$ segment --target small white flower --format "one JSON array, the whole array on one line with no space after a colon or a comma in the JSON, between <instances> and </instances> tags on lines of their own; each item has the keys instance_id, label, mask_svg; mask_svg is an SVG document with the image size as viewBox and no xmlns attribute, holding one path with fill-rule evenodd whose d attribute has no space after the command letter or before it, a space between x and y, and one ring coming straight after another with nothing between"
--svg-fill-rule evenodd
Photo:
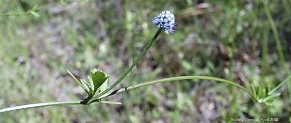
<instances>
[{"instance_id":1,"label":"small white flower","mask_svg":"<svg viewBox=\"0 0 291 123\"><path fill-rule=\"evenodd\" d=\"M171 11L167 10L165 11L161 11L159 15L158 16L153 18L152 21L152 22L160 28L166 29L165 30L166 33L172 32L170 33L174 33L174 28L176 28L176 24L177 25L175 21L175 17L173 13Z\"/></svg>"}]
</instances>

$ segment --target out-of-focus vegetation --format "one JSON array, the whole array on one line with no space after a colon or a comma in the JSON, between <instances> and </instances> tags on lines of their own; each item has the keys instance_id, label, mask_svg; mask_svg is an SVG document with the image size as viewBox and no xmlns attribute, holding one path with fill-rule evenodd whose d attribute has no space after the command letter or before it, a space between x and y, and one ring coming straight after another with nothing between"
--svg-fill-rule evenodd
<instances>
[{"instance_id":1,"label":"out-of-focus vegetation","mask_svg":"<svg viewBox=\"0 0 291 123\"><path fill-rule=\"evenodd\" d=\"M281 82L290 74L291 28L291 0L185 0L135 1L125 0L65 1L48 0L44 2L28 0L10 0L0 3L0 88L0 108L10 107L18 105L42 102L78 100L86 96L80 87L69 76L66 70L70 70L79 78L85 78L92 68L97 68L109 74L111 83L124 72L149 41L158 28L151 22L151 18L163 10L171 10L175 13L178 26L175 34L162 34L154 45L138 65L125 79L121 84L121 87L161 78L185 75L202 75L218 77L234 81L250 89L252 84L259 88L273 88ZM190 80L179 82L155 85L110 97L109 100L122 102L122 105L93 104L88 106L73 106L41 108L4 113L0 114L0 122L28 122L32 123L45 122L164 122L215 122L222 121L227 122L239 118L244 119L277 118L281 121L290 122L291 110L291 82L278 89L281 94L271 105L255 104L246 93L234 87L224 84L202 80ZM20 14L31 10L33 7L37 14ZM271 18L266 17L269 11Z\"/></svg>"}]
</instances>

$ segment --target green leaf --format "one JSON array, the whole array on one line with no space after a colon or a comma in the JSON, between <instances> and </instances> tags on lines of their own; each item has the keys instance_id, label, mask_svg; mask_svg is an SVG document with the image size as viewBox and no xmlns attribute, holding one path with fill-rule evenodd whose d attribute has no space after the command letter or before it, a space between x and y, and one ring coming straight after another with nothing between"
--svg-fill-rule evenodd
<instances>
[{"instance_id":1,"label":"green leaf","mask_svg":"<svg viewBox=\"0 0 291 123\"><path fill-rule=\"evenodd\" d=\"M107 88L108 83L109 79L108 79L100 86L99 90L99 94L100 93L106 90Z\"/></svg>"},{"instance_id":2,"label":"green leaf","mask_svg":"<svg viewBox=\"0 0 291 123\"><path fill-rule=\"evenodd\" d=\"M93 83L93 84L92 88L94 92L95 93L100 86L105 82L106 82L107 78L108 80L108 75L101 71L96 70L98 69L94 69L91 71L91 75Z\"/></svg>"},{"instance_id":3,"label":"green leaf","mask_svg":"<svg viewBox=\"0 0 291 123\"><path fill-rule=\"evenodd\" d=\"M35 17L39 17L40 16L37 12L33 11L28 12Z\"/></svg>"},{"instance_id":4,"label":"green leaf","mask_svg":"<svg viewBox=\"0 0 291 123\"><path fill-rule=\"evenodd\" d=\"M89 92L88 88L83 85L83 82L81 82L78 80L76 78L68 69L67 71L69 74L80 86L89 94Z\"/></svg>"},{"instance_id":5,"label":"green leaf","mask_svg":"<svg viewBox=\"0 0 291 123\"><path fill-rule=\"evenodd\" d=\"M92 92L91 92L93 96L95 94L94 87L94 83L92 79L93 78L88 76L88 79L90 83L90 86L89 86ZM88 83L88 85L89 85L89 84Z\"/></svg>"},{"instance_id":6,"label":"green leaf","mask_svg":"<svg viewBox=\"0 0 291 123\"><path fill-rule=\"evenodd\" d=\"M116 104L114 105L119 104L119 105L123 103L118 102L108 101L99 101L100 103L111 104Z\"/></svg>"},{"instance_id":7,"label":"green leaf","mask_svg":"<svg viewBox=\"0 0 291 123\"><path fill-rule=\"evenodd\" d=\"M85 89L84 89L89 95L91 95L89 94L93 95L92 92L93 94L93 91L90 86L84 79L80 79L81 82Z\"/></svg>"},{"instance_id":8,"label":"green leaf","mask_svg":"<svg viewBox=\"0 0 291 123\"><path fill-rule=\"evenodd\" d=\"M264 99L264 102L272 100L275 98L280 96L282 94L278 93L274 93L270 95Z\"/></svg>"},{"instance_id":9,"label":"green leaf","mask_svg":"<svg viewBox=\"0 0 291 123\"><path fill-rule=\"evenodd\" d=\"M253 84L251 84L252 93L254 94L255 98L257 98L257 95L256 90Z\"/></svg>"}]
</instances>

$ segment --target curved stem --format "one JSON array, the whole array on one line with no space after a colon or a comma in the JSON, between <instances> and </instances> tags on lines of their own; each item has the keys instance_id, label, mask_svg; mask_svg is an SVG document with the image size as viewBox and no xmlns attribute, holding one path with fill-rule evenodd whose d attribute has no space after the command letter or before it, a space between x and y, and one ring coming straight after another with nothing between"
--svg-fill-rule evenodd
<instances>
[{"instance_id":1,"label":"curved stem","mask_svg":"<svg viewBox=\"0 0 291 123\"><path fill-rule=\"evenodd\" d=\"M107 97L124 92L130 90L142 87L161 83L177 81L186 80L200 79L203 80L211 80L219 82L221 82L235 86L241 89L249 94L256 102L258 101L253 94L244 87L238 84L231 81L219 78L206 76L182 76L178 77L174 77L157 80L147 82L131 86L124 88L119 89L112 92L99 97L93 100L100 100ZM0 113L18 110L23 109L35 108L53 106L72 105L84 105L79 102L81 101L70 101L68 102L55 102L43 103L31 104L13 107L2 109L0 109ZM286 81L290 79L291 76L289 76L286 80ZM89 101L89 105L91 103L93 99ZM284 81L283 83L285 83Z\"/></svg>"},{"instance_id":2,"label":"curved stem","mask_svg":"<svg viewBox=\"0 0 291 123\"><path fill-rule=\"evenodd\" d=\"M56 102L42 103L32 104L24 105L13 107L8 108L0 109L0 113L12 111L24 109L35 108L43 107L54 106L70 105L76 105L80 104L80 101L70 101L66 102Z\"/></svg>"},{"instance_id":3,"label":"curved stem","mask_svg":"<svg viewBox=\"0 0 291 123\"><path fill-rule=\"evenodd\" d=\"M123 75L119 77L117 81L107 89L99 94L95 97L94 96L93 100L96 99L110 91L112 89L123 80L128 73L132 70L135 65L136 67L136 65L146 53L152 45L162 30L162 28L159 28L159 29L151 40L149 44L147 46L142 52L131 65L123 74Z\"/></svg>"},{"instance_id":4,"label":"curved stem","mask_svg":"<svg viewBox=\"0 0 291 123\"><path fill-rule=\"evenodd\" d=\"M184 80L191 80L196 79L207 80L211 80L219 82L221 82L235 86L241 89L249 94L252 98L254 100L257 102L257 100L253 94L244 87L238 84L231 81L219 78L207 76L182 76L178 77L174 77L168 78L157 80L147 82L131 86L124 88L119 89L107 94L100 97L97 99L102 99L116 94L124 92L130 90L138 88L155 84L168 82Z\"/></svg>"},{"instance_id":5,"label":"curved stem","mask_svg":"<svg viewBox=\"0 0 291 123\"><path fill-rule=\"evenodd\" d=\"M22 15L26 15L30 13L26 12L20 12L18 13L8 13L0 14L0 16L11 16Z\"/></svg>"}]
</instances>

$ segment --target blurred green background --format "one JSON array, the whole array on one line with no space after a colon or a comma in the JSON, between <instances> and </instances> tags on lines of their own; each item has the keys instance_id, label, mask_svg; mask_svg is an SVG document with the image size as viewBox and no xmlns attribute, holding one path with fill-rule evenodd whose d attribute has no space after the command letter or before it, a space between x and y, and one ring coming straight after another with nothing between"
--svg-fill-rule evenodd
<instances>
[{"instance_id":1,"label":"blurred green background","mask_svg":"<svg viewBox=\"0 0 291 123\"><path fill-rule=\"evenodd\" d=\"M291 43L291 0L162 0L158 1L150 0L146 1L114 0L48 0L44 1L22 0L5 0L0 5L0 88L0 108L12 107L18 105L43 102L81 100L87 95L68 74L65 70L69 70L79 78L86 78L93 67L99 69L110 75L110 83L114 82L126 69L139 54L158 29L151 21L152 17L158 15L161 10L171 10L175 13L178 26L174 34L168 34L162 33L151 49L137 66L123 81L119 87L125 87L130 85L161 78L188 75L201 75L218 77L237 82L239 84L249 88L251 83L260 88L273 88L281 82L289 75ZM225 84L203 80L188 80L172 83L160 84L131 91L110 97L109 100L122 102L122 105L110 105L94 103L88 106L74 106L50 107L16 111L0 114L0 123L27 122L31 123L70 122L76 123L83 122L134 122L160 123L177 122L231 122L232 118L247 118L251 119L268 118L278 118L283 122L290 122L291 110L291 82L278 89L281 94L271 105L266 105L254 103L248 94L237 88ZM34 10L31 14L20 14ZM268 11L272 18L267 17Z\"/></svg>"}]
</instances>

